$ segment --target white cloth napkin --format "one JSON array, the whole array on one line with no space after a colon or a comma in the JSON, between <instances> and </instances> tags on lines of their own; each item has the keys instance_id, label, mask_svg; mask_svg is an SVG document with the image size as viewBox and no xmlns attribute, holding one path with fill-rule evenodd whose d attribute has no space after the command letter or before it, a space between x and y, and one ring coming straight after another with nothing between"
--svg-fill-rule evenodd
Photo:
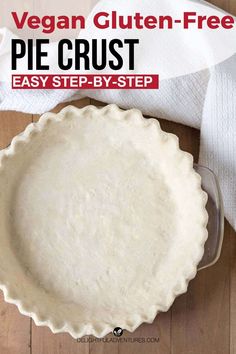
<instances>
[{"instance_id":1,"label":"white cloth napkin","mask_svg":"<svg viewBox=\"0 0 236 354\"><path fill-rule=\"evenodd\" d=\"M103 90L81 91L76 93L72 90L52 90L48 91L40 90L12 90L7 79L0 82L0 110L14 110L32 113L42 113L51 109L61 102L71 100L77 97L88 96L109 103L115 103L124 108L137 107L145 114L182 123L201 130L201 142L199 163L212 169L218 177L223 194L226 217L236 230L236 160L235 156L236 146L236 54L223 62L209 69L202 70L195 73L171 79L162 80L160 84L160 90ZM0 71L8 69L10 57L10 39L12 34L4 28L0 33L2 40L0 48ZM145 51L139 60L137 73L141 73L140 67L148 62ZM124 38L124 34L121 30L118 38ZM153 46L153 56L158 55L155 51L155 46ZM129 3L127 2L127 12L129 12ZM93 37L92 32L85 35ZM150 0L149 7L152 1Z\"/></svg>"}]
</instances>

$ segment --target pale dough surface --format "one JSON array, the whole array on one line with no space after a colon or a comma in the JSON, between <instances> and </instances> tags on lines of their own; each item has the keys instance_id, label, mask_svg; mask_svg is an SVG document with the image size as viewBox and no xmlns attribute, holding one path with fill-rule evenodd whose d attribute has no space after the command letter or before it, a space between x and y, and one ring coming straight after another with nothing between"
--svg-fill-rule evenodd
<instances>
[{"instance_id":1,"label":"pale dough surface","mask_svg":"<svg viewBox=\"0 0 236 354\"><path fill-rule=\"evenodd\" d=\"M32 135L27 144L7 161L6 171L15 170L8 175L10 188L6 190L5 202L9 209L8 225L10 252L15 256L23 275L30 284L32 301L42 295L42 305L37 303L39 310L46 307L43 297L53 300L53 307L47 311L59 321L76 322L98 324L105 322L110 326L132 327L132 317L142 313L143 319L150 320L156 305L166 310L173 297L173 288L177 293L179 284L188 275L195 274L197 262L201 256L206 235L205 197L200 188L200 182L192 167L192 160L189 155L180 151L174 136L162 132L154 120L146 121L135 111L124 118L122 112L114 108L104 112L94 109L82 114L72 107L59 116L59 120L45 118L44 129Z\"/></svg>"}]
</instances>

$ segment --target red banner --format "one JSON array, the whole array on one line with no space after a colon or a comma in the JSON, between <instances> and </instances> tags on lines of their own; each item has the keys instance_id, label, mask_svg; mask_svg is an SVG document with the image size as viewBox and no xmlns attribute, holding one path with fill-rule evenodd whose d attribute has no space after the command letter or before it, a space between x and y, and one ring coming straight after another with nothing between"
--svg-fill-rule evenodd
<instances>
[{"instance_id":1,"label":"red banner","mask_svg":"<svg viewBox=\"0 0 236 354\"><path fill-rule=\"evenodd\" d=\"M130 75L103 75L99 74L99 75L92 74L86 75L40 75L12 75L12 89L82 89L159 89L159 75Z\"/></svg>"}]
</instances>

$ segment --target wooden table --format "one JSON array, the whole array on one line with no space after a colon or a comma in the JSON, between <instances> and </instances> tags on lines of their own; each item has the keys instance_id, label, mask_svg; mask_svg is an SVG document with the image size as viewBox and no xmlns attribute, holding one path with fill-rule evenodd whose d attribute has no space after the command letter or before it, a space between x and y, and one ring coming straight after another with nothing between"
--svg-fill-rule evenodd
<instances>
[{"instance_id":1,"label":"wooden table","mask_svg":"<svg viewBox=\"0 0 236 354\"><path fill-rule=\"evenodd\" d=\"M226 223L222 254L218 263L210 268L200 271L190 284L187 293L179 297L169 311L158 316L152 325L145 324L139 327L133 334L126 333L121 337L134 342L115 343L111 342L103 343L89 342L87 336L84 343L79 343L66 334L52 334L48 328L35 326L31 319L20 314L14 305L10 305L4 302L2 293L0 297L0 354L98 354L102 353L117 354L138 353L173 354L236 354L236 235L230 226ZM15 112L1 112L0 117L0 148L6 147L10 142L13 136L20 132L32 121L36 121L39 117ZM178 135L183 149L192 153L197 162L199 145L199 132L194 129L170 122L160 121L163 129ZM236 0L214 0L213 3L236 15ZM94 102L88 99L84 99L73 103L78 107ZM135 342L135 338L142 338L146 340L146 344ZM54 110L59 111L61 105ZM113 336L108 336L108 339L113 339Z\"/></svg>"}]
</instances>

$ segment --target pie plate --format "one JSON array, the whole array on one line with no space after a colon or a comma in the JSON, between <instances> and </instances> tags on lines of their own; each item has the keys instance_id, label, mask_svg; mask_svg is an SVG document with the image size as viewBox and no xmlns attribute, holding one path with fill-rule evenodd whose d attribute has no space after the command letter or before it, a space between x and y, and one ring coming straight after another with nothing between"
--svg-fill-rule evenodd
<instances>
[{"instance_id":1,"label":"pie plate","mask_svg":"<svg viewBox=\"0 0 236 354\"><path fill-rule=\"evenodd\" d=\"M57 114L45 113L37 123L30 124L23 133L14 138L10 146L0 153L0 285L6 301L16 304L22 314L31 316L37 325L46 325L54 332L68 332L75 338L90 334L102 338L117 326L133 332L142 322L152 322L159 311L168 311L177 295L184 293L190 280L195 276L198 265L203 255L207 232L208 215L206 210L207 194L201 189L201 177L194 171L192 155L180 150L177 136L162 131L156 119L145 119L139 110L123 111L113 104L102 108L88 106L80 110L70 105Z\"/></svg>"}]
</instances>

